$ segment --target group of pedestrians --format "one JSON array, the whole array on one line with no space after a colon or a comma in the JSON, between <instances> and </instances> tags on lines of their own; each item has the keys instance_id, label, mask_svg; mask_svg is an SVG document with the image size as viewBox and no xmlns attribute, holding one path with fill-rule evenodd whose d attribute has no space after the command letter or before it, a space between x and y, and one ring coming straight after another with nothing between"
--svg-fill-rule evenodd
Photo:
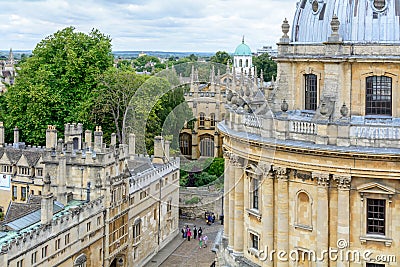
<instances>
[{"instance_id":1,"label":"group of pedestrians","mask_svg":"<svg viewBox=\"0 0 400 267\"><path fill-rule=\"evenodd\" d=\"M207 243L208 239L207 235L204 235L203 237L203 231L201 227L200 226L198 230L195 224L193 230L187 225L186 225L181 229L182 237L183 238L187 238L187 239L189 242L192 236L194 240L198 239L199 243L199 248L206 247L207 247Z\"/></svg>"}]
</instances>

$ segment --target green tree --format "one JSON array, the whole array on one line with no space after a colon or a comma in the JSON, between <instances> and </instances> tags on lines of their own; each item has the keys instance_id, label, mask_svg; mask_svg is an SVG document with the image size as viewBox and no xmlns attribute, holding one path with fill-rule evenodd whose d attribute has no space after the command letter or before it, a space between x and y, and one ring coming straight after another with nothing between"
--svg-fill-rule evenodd
<instances>
[{"instance_id":1,"label":"green tree","mask_svg":"<svg viewBox=\"0 0 400 267\"><path fill-rule=\"evenodd\" d=\"M222 64L226 65L229 59L231 63L232 62L232 58L227 52L223 51L219 51L209 59L211 60L209 61Z\"/></svg>"},{"instance_id":2,"label":"green tree","mask_svg":"<svg viewBox=\"0 0 400 267\"><path fill-rule=\"evenodd\" d=\"M2 119L5 123L6 128L11 132L15 125L22 130L21 135L22 139L33 144L44 144L45 138L45 130L48 124L53 124L59 129L63 129L65 122L82 122L87 127L93 126L90 116L90 110L93 106L93 90L97 87L97 77L113 64L113 57L111 53L111 39L98 31L94 29L88 34L74 31L74 27L68 27L47 37L38 44L33 51L31 56L21 63L17 81L5 94L2 103Z\"/></svg>"},{"instance_id":3,"label":"green tree","mask_svg":"<svg viewBox=\"0 0 400 267\"><path fill-rule=\"evenodd\" d=\"M128 115L131 100L140 86L146 81L149 76L136 74L133 69L126 68L120 69L111 68L99 77L99 85L95 91L95 103L99 103L93 108L96 117L100 119L100 124L105 126L111 117L113 124L111 127L102 127L108 130L107 136L115 131L119 143L126 143L126 119Z\"/></svg>"},{"instance_id":4,"label":"green tree","mask_svg":"<svg viewBox=\"0 0 400 267\"><path fill-rule=\"evenodd\" d=\"M277 65L271 58L268 53L261 54L263 55L253 57L253 65L257 67L257 75L260 75L262 70L263 71L264 81L271 81L272 77L272 76L276 77L277 71Z\"/></svg>"}]
</instances>

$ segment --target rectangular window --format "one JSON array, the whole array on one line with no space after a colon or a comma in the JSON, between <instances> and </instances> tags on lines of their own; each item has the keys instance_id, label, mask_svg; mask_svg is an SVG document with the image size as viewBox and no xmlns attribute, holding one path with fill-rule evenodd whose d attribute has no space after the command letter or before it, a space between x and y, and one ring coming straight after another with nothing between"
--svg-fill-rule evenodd
<instances>
[{"instance_id":1,"label":"rectangular window","mask_svg":"<svg viewBox=\"0 0 400 267\"><path fill-rule=\"evenodd\" d=\"M141 222L140 220L136 222L135 223L133 226L133 241L134 239L133 243L136 243L140 241L141 231Z\"/></svg>"},{"instance_id":2,"label":"rectangular window","mask_svg":"<svg viewBox=\"0 0 400 267\"><path fill-rule=\"evenodd\" d=\"M171 211L172 207L172 200L169 200L167 203L167 212Z\"/></svg>"},{"instance_id":3,"label":"rectangular window","mask_svg":"<svg viewBox=\"0 0 400 267\"><path fill-rule=\"evenodd\" d=\"M259 239L258 235L251 233L250 232L250 236L251 248L253 248L257 250L259 249Z\"/></svg>"},{"instance_id":4,"label":"rectangular window","mask_svg":"<svg viewBox=\"0 0 400 267\"><path fill-rule=\"evenodd\" d=\"M385 264L370 263L368 263L367 262L366 267L385 267Z\"/></svg>"},{"instance_id":5,"label":"rectangular window","mask_svg":"<svg viewBox=\"0 0 400 267\"><path fill-rule=\"evenodd\" d=\"M18 196L17 191L18 190L17 186L12 186L12 199L15 200L16 200Z\"/></svg>"},{"instance_id":6,"label":"rectangular window","mask_svg":"<svg viewBox=\"0 0 400 267\"><path fill-rule=\"evenodd\" d=\"M392 112L392 80L390 77L382 76L372 76L366 78L366 115L386 115L391 116Z\"/></svg>"},{"instance_id":7,"label":"rectangular window","mask_svg":"<svg viewBox=\"0 0 400 267\"><path fill-rule=\"evenodd\" d=\"M48 257L47 256L48 250L48 246L47 245L44 247L42 247L42 258Z\"/></svg>"},{"instance_id":8,"label":"rectangular window","mask_svg":"<svg viewBox=\"0 0 400 267\"><path fill-rule=\"evenodd\" d=\"M60 246L61 242L60 238L59 238L55 240L55 249L58 250L60 249Z\"/></svg>"},{"instance_id":9,"label":"rectangular window","mask_svg":"<svg viewBox=\"0 0 400 267\"><path fill-rule=\"evenodd\" d=\"M89 232L91 229L91 222L88 222L87 225L87 231Z\"/></svg>"},{"instance_id":10,"label":"rectangular window","mask_svg":"<svg viewBox=\"0 0 400 267\"><path fill-rule=\"evenodd\" d=\"M21 187L21 200L24 201L26 200L27 194L27 188L25 187Z\"/></svg>"},{"instance_id":11,"label":"rectangular window","mask_svg":"<svg viewBox=\"0 0 400 267\"><path fill-rule=\"evenodd\" d=\"M31 264L33 264L37 262L37 251L36 251L32 253L31 256Z\"/></svg>"},{"instance_id":12,"label":"rectangular window","mask_svg":"<svg viewBox=\"0 0 400 267\"><path fill-rule=\"evenodd\" d=\"M18 170L18 174L23 175L30 175L30 168L28 167L19 167Z\"/></svg>"},{"instance_id":13,"label":"rectangular window","mask_svg":"<svg viewBox=\"0 0 400 267\"><path fill-rule=\"evenodd\" d=\"M24 265L24 260L22 259L18 261L17 262L17 267L23 267Z\"/></svg>"},{"instance_id":14,"label":"rectangular window","mask_svg":"<svg viewBox=\"0 0 400 267\"><path fill-rule=\"evenodd\" d=\"M70 240L70 234L69 233L65 235L65 245L69 244Z\"/></svg>"},{"instance_id":15,"label":"rectangular window","mask_svg":"<svg viewBox=\"0 0 400 267\"><path fill-rule=\"evenodd\" d=\"M251 208L254 209L258 210L259 208L259 180L257 179L252 178L251 181L250 195L251 199Z\"/></svg>"},{"instance_id":16,"label":"rectangular window","mask_svg":"<svg viewBox=\"0 0 400 267\"><path fill-rule=\"evenodd\" d=\"M38 168L36 171L36 176L41 177L43 176L43 169L42 168Z\"/></svg>"},{"instance_id":17,"label":"rectangular window","mask_svg":"<svg viewBox=\"0 0 400 267\"><path fill-rule=\"evenodd\" d=\"M12 166L10 165L2 165L2 172L5 173L12 173Z\"/></svg>"},{"instance_id":18,"label":"rectangular window","mask_svg":"<svg viewBox=\"0 0 400 267\"><path fill-rule=\"evenodd\" d=\"M98 227L101 223L101 216L98 216L97 219L97 225Z\"/></svg>"},{"instance_id":19,"label":"rectangular window","mask_svg":"<svg viewBox=\"0 0 400 267\"><path fill-rule=\"evenodd\" d=\"M306 74L305 77L305 110L316 110L317 108L317 75L311 74Z\"/></svg>"},{"instance_id":20,"label":"rectangular window","mask_svg":"<svg viewBox=\"0 0 400 267\"><path fill-rule=\"evenodd\" d=\"M382 199L367 199L367 234L372 234L385 235L385 215L386 201Z\"/></svg>"}]
</instances>

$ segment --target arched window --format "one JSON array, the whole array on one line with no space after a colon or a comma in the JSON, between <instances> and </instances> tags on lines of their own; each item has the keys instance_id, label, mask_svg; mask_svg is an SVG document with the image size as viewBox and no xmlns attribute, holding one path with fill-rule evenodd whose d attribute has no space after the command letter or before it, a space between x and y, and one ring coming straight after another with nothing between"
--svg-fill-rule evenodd
<instances>
[{"instance_id":1,"label":"arched window","mask_svg":"<svg viewBox=\"0 0 400 267\"><path fill-rule=\"evenodd\" d=\"M249 62L248 61L250 60L246 59L246 67L249 67Z\"/></svg>"},{"instance_id":2,"label":"arched window","mask_svg":"<svg viewBox=\"0 0 400 267\"><path fill-rule=\"evenodd\" d=\"M205 115L204 113L200 113L199 116L199 125L200 127L204 127L205 123Z\"/></svg>"},{"instance_id":3,"label":"arched window","mask_svg":"<svg viewBox=\"0 0 400 267\"><path fill-rule=\"evenodd\" d=\"M242 59L239 59L239 67L242 67Z\"/></svg>"},{"instance_id":4,"label":"arched window","mask_svg":"<svg viewBox=\"0 0 400 267\"><path fill-rule=\"evenodd\" d=\"M210 124L212 127L215 126L215 115L216 114L212 113L210 115Z\"/></svg>"},{"instance_id":5,"label":"arched window","mask_svg":"<svg viewBox=\"0 0 400 267\"><path fill-rule=\"evenodd\" d=\"M200 137L200 156L205 157L214 157L214 141L213 136L209 135L205 135Z\"/></svg>"},{"instance_id":6,"label":"arched window","mask_svg":"<svg viewBox=\"0 0 400 267\"><path fill-rule=\"evenodd\" d=\"M73 148L74 150L78 150L79 148L79 141L78 137L74 137L73 140Z\"/></svg>"},{"instance_id":7,"label":"arched window","mask_svg":"<svg viewBox=\"0 0 400 267\"><path fill-rule=\"evenodd\" d=\"M366 110L365 115L385 115L392 116L392 78L385 76L371 76L366 78Z\"/></svg>"},{"instance_id":8,"label":"arched window","mask_svg":"<svg viewBox=\"0 0 400 267\"><path fill-rule=\"evenodd\" d=\"M87 260L87 258L85 254L80 254L82 255L78 256L74 262L74 267L86 267L87 265L86 266Z\"/></svg>"},{"instance_id":9,"label":"arched window","mask_svg":"<svg viewBox=\"0 0 400 267\"><path fill-rule=\"evenodd\" d=\"M302 228L312 229L312 216L311 201L309 196L306 192L302 191L301 191L297 194L296 213L296 226Z\"/></svg>"},{"instance_id":10,"label":"arched window","mask_svg":"<svg viewBox=\"0 0 400 267\"><path fill-rule=\"evenodd\" d=\"M316 110L317 108L317 75L313 74L306 74L305 76L304 74L305 80L305 110Z\"/></svg>"},{"instance_id":11,"label":"arched window","mask_svg":"<svg viewBox=\"0 0 400 267\"><path fill-rule=\"evenodd\" d=\"M180 150L183 155L191 155L192 153L192 139L190 134L186 133L182 133L180 136Z\"/></svg>"}]
</instances>

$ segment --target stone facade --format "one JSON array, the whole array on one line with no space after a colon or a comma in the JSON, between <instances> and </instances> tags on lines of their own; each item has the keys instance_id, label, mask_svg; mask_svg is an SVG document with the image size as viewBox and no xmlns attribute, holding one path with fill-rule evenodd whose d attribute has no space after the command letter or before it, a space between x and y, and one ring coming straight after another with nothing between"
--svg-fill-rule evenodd
<instances>
[{"instance_id":1,"label":"stone facade","mask_svg":"<svg viewBox=\"0 0 400 267\"><path fill-rule=\"evenodd\" d=\"M2 188L1 192L4 208L11 201L16 201L18 205L10 205L3 227L10 231L0 233L0 242L2 246L1 258L2 266L49 266L142 266L178 233L179 169L180 159L170 157L167 151L163 151L164 141L162 137L156 137L155 156L151 158L134 154L135 140L134 135L130 136L130 144L117 145L112 139L111 146L106 146L103 142L103 133L101 127L96 127L94 133L87 130L83 132L82 124L65 124L65 141L57 138L57 131L54 126L49 126L46 132L46 147L29 147L18 140L18 128L14 133L14 145L2 143L0 160L4 174L9 179L9 185ZM29 246L29 241L36 232L41 234L39 246ZM27 203L33 196L42 200L39 209L31 202ZM29 212L10 212L19 207L31 208ZM21 226L21 221L33 220L31 224ZM4 128L0 127L0 135L4 142ZM68 233L68 242L59 239L66 235ZM15 246L20 251L14 251Z\"/></svg>"},{"instance_id":2,"label":"stone facade","mask_svg":"<svg viewBox=\"0 0 400 267\"><path fill-rule=\"evenodd\" d=\"M399 214L396 206L400 204L398 193L400 186L399 181L400 139L397 133L399 126L399 109L397 93L400 61L396 52L399 48L400 39L396 43L354 42L342 39L337 21L344 22L347 13L339 13L342 17L330 16L330 20L325 22L331 29L332 34L322 43L295 42L288 37L289 26L286 20L282 26L283 35L278 45L278 74L276 83L271 89L260 92L252 87L251 96L263 93L264 101L256 101L255 97L240 101L227 98L225 120L217 126L223 136L223 146L226 165L224 209L228 220L224 225L224 239L219 254L220 265L231 266L396 266L400 256L396 242L400 236L396 224ZM303 1L297 8L306 10L325 1ZM348 5L348 1L331 1L332 10ZM378 98L389 105L379 105L376 98L385 89L387 96ZM330 257L326 252L333 248L337 253ZM232 90L232 95L240 97L238 90ZM380 261L373 261L381 255L387 256ZM367 251L371 252L370 257L361 256ZM315 90L315 95L309 96L309 90ZM358 1L361 6L368 1ZM384 85L378 81L387 81Z\"/></svg>"}]
</instances>

